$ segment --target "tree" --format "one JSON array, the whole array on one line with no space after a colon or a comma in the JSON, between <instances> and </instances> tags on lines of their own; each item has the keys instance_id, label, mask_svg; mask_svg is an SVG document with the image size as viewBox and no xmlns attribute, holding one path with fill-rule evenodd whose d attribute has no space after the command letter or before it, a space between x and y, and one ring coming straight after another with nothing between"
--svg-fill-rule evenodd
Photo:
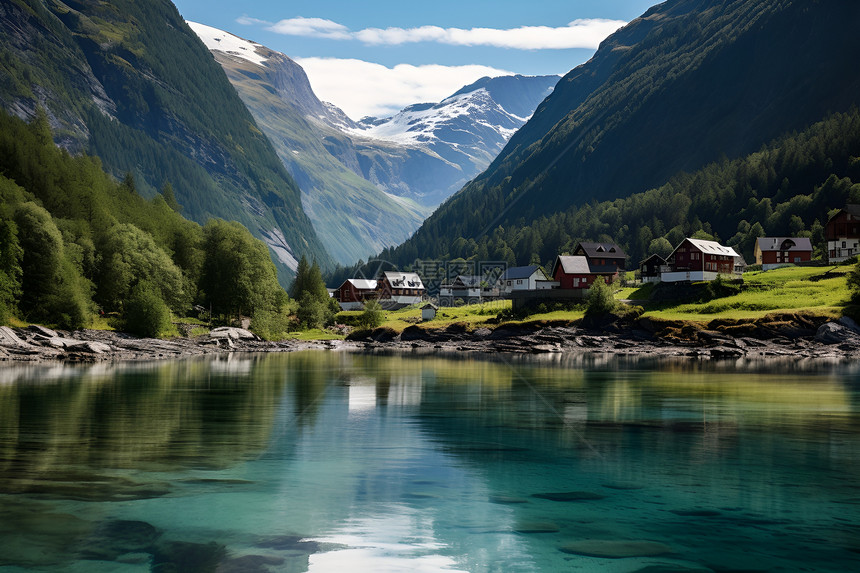
<instances>
[{"instance_id":1,"label":"tree","mask_svg":"<svg viewBox=\"0 0 860 573\"><path fill-rule=\"evenodd\" d=\"M602 277L597 277L589 289L586 300L586 316L597 316L607 314L615 310L618 304L614 297L614 294L611 287L604 281Z\"/></svg>"},{"instance_id":2,"label":"tree","mask_svg":"<svg viewBox=\"0 0 860 573\"><path fill-rule=\"evenodd\" d=\"M168 182L162 187L161 194L164 199L166 203L171 209L177 213L181 213L182 207L178 202L176 198L171 184Z\"/></svg>"},{"instance_id":3,"label":"tree","mask_svg":"<svg viewBox=\"0 0 860 573\"><path fill-rule=\"evenodd\" d=\"M287 300L286 294L277 282L276 270L265 244L257 239L240 223L212 219L204 228L203 250L206 256L201 277L201 287L216 313L231 316L251 316L258 310L277 311Z\"/></svg>"},{"instance_id":4,"label":"tree","mask_svg":"<svg viewBox=\"0 0 860 573\"><path fill-rule=\"evenodd\" d=\"M15 216L21 253L21 285L22 291L20 309L29 319L53 323L66 328L81 328L87 324L90 311L90 301L87 282L80 276L75 267L66 256L61 233L46 210L32 202L25 202L18 206Z\"/></svg>"},{"instance_id":5,"label":"tree","mask_svg":"<svg viewBox=\"0 0 860 573\"><path fill-rule=\"evenodd\" d=\"M151 289L155 289L170 308L177 314L182 313L190 302L185 289L185 283L182 272L173 262L169 255L154 242L153 237L131 224L117 224L108 231L102 250L103 261L99 292L99 298L106 307L117 310L122 309L124 301L129 300L131 293L139 283L146 282Z\"/></svg>"},{"instance_id":6,"label":"tree","mask_svg":"<svg viewBox=\"0 0 860 573\"><path fill-rule=\"evenodd\" d=\"M17 306L17 301L21 294L21 280L22 270L20 265L23 252L19 244L17 234L17 227L13 221L0 219L0 322L5 322Z\"/></svg>"},{"instance_id":7,"label":"tree","mask_svg":"<svg viewBox=\"0 0 860 573\"><path fill-rule=\"evenodd\" d=\"M331 321L335 313L339 308L331 304L333 299L329 295L319 267L317 263L309 264L303 255L298 265L296 277L292 285L290 294L299 304L297 315L301 324L307 328L318 328Z\"/></svg>"},{"instance_id":8,"label":"tree","mask_svg":"<svg viewBox=\"0 0 860 573\"><path fill-rule=\"evenodd\" d=\"M648 246L648 255L656 254L665 259L670 256L674 249L671 243L664 237L658 237L658 238L651 240Z\"/></svg>"}]
</instances>

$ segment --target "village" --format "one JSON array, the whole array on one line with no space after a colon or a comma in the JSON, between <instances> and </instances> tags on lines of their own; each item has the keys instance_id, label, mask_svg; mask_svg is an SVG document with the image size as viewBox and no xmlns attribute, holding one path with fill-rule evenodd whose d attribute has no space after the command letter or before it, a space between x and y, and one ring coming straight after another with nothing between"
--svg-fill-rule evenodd
<instances>
[{"instance_id":1,"label":"village","mask_svg":"<svg viewBox=\"0 0 860 573\"><path fill-rule=\"evenodd\" d=\"M613 242L579 242L571 255L557 255L548 273L539 265L509 267L495 266L479 275L457 274L431 288L418 272L384 271L374 278L349 278L330 292L343 310L361 310L369 300L377 301L383 309L394 310L420 304L424 320L433 319L438 308L482 303L509 298L515 310L542 303L561 302L575 303L584 300L596 280L610 284L628 276L628 257L623 249ZM637 284L664 283L688 284L719 279L741 281L749 263L734 248L709 240L687 237L665 258L655 253L639 263L632 274ZM755 265L763 271L790 265L817 265L842 263L860 254L860 205L848 204L830 217L825 228L826 251L821 259L813 260L813 244L809 237L758 237L754 249Z\"/></svg>"}]
</instances>

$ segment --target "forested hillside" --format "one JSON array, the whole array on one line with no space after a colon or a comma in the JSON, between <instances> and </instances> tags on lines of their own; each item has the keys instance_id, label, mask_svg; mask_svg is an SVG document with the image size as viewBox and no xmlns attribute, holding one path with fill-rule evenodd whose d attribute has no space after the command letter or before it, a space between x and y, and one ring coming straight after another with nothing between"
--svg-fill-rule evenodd
<instances>
[{"instance_id":1,"label":"forested hillside","mask_svg":"<svg viewBox=\"0 0 860 573\"><path fill-rule=\"evenodd\" d=\"M130 174L119 183L102 170L100 159L84 155L72 156L54 145L46 115L39 109L31 125L0 111L0 324L13 317L69 328L89 326L98 310L115 316L115 326L149 336L169 332L171 316L186 316L193 303L204 305L215 313L230 316L276 312L286 299L267 248L238 223L212 220L203 227L182 217L172 189L168 184L150 200L138 194L134 177Z\"/></svg>"},{"instance_id":2,"label":"forested hillside","mask_svg":"<svg viewBox=\"0 0 860 573\"><path fill-rule=\"evenodd\" d=\"M276 252L282 280L286 283L302 253L319 261L323 267L332 264L302 209L299 190L221 69L169 0L131 1L70 0L66 1L13 0L0 4L0 105L20 118L31 119L39 106L45 109L57 143L74 153L83 152L100 157L106 171L120 179L127 171L134 174L139 193L150 198L169 181L185 215L203 224L211 217L239 220Z\"/></svg>"},{"instance_id":3,"label":"forested hillside","mask_svg":"<svg viewBox=\"0 0 860 573\"><path fill-rule=\"evenodd\" d=\"M382 252L379 258L405 267L431 253L444 260L461 258L483 261L504 261L510 264L542 264L548 268L556 254L570 253L580 240L616 241L628 252L628 267L632 268L647 255L656 252L664 255L687 235L709 236L739 249L748 261L752 260L755 238L762 236L811 236L817 249L823 246L823 227L831 211L843 207L846 202L860 203L860 110L854 108L848 112L836 114L802 132L779 139L749 155L735 160L722 159L692 173L679 173L660 187L612 201L594 202L530 221L522 219L509 225L495 227L492 232L473 238L438 236L430 243L425 242L426 235L417 235L398 248ZM340 269L342 276L348 276L353 269ZM466 210L474 207L465 201Z\"/></svg>"},{"instance_id":4,"label":"forested hillside","mask_svg":"<svg viewBox=\"0 0 860 573\"><path fill-rule=\"evenodd\" d=\"M755 166L760 147L785 136L783 146L806 145L802 137L787 136L835 113L846 112L860 101L860 77L855 68L860 56L860 37L854 29L860 18L860 3L832 1L670 0L656 6L605 40L593 59L567 74L491 166L432 215L408 242L398 249L383 252L381 257L404 265L418 258L482 257L527 263L535 259L544 262L573 237L596 239L602 234L626 243L633 258L644 252L638 246L649 233L656 238L679 226L691 228L708 223L724 240L732 239L742 221L761 224L769 234L790 232L779 218L773 220L765 205L760 212L748 205L769 198L771 209L797 195L809 195L832 174L829 166L805 175L788 164L774 163L776 184L770 179L749 179L744 172L733 173L730 166ZM688 198L691 205L657 206L656 219L643 210L644 220L621 218L614 210L634 202L600 203L648 191L642 198L670 190ZM807 229L826 218L826 208L799 212ZM848 155L832 156L834 176L847 177ZM706 174L719 171L721 180L705 183ZM696 171L715 161L697 177L676 174ZM827 208L839 206L840 196L833 195ZM834 125L843 139L853 135ZM724 195L723 188L732 188L734 196ZM641 238L635 233L647 226Z\"/></svg>"}]
</instances>

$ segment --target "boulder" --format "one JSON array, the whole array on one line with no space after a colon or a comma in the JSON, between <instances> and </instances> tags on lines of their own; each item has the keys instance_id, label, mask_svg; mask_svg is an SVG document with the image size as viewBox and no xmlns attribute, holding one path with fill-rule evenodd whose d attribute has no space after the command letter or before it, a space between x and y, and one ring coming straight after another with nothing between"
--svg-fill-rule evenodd
<instances>
[{"instance_id":1,"label":"boulder","mask_svg":"<svg viewBox=\"0 0 860 573\"><path fill-rule=\"evenodd\" d=\"M426 330L414 325L406 327L402 332L401 335L401 341L431 341L434 337Z\"/></svg>"},{"instance_id":2,"label":"boulder","mask_svg":"<svg viewBox=\"0 0 860 573\"><path fill-rule=\"evenodd\" d=\"M57 332L51 329L36 324L32 324L27 327L27 330L36 334L46 337L50 338L54 338L59 336Z\"/></svg>"},{"instance_id":3,"label":"boulder","mask_svg":"<svg viewBox=\"0 0 860 573\"><path fill-rule=\"evenodd\" d=\"M815 337L816 341L826 344L841 344L852 338L857 336L851 329L837 322L829 322L821 325L816 332Z\"/></svg>"},{"instance_id":4,"label":"boulder","mask_svg":"<svg viewBox=\"0 0 860 573\"><path fill-rule=\"evenodd\" d=\"M838 323L856 333L860 334L860 326L855 320L850 317L846 316L842 316L838 321Z\"/></svg>"},{"instance_id":5,"label":"boulder","mask_svg":"<svg viewBox=\"0 0 860 573\"><path fill-rule=\"evenodd\" d=\"M210 338L217 339L246 340L259 340L259 337L246 329L234 327L217 327L219 328L212 329L209 334Z\"/></svg>"},{"instance_id":6,"label":"boulder","mask_svg":"<svg viewBox=\"0 0 860 573\"><path fill-rule=\"evenodd\" d=\"M25 348L31 345L25 342L10 328L6 326L0 326L0 345L10 347L16 347Z\"/></svg>"}]
</instances>

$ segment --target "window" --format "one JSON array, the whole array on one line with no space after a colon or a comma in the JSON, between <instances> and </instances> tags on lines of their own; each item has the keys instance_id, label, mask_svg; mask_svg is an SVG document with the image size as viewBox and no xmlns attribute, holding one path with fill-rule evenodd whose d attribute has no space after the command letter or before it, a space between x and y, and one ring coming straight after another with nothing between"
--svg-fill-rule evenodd
<instances>
[{"instance_id":1,"label":"window","mask_svg":"<svg viewBox=\"0 0 860 573\"><path fill-rule=\"evenodd\" d=\"M520 279L518 279L517 282L518 285L521 285L522 284L522 280Z\"/></svg>"}]
</instances>

